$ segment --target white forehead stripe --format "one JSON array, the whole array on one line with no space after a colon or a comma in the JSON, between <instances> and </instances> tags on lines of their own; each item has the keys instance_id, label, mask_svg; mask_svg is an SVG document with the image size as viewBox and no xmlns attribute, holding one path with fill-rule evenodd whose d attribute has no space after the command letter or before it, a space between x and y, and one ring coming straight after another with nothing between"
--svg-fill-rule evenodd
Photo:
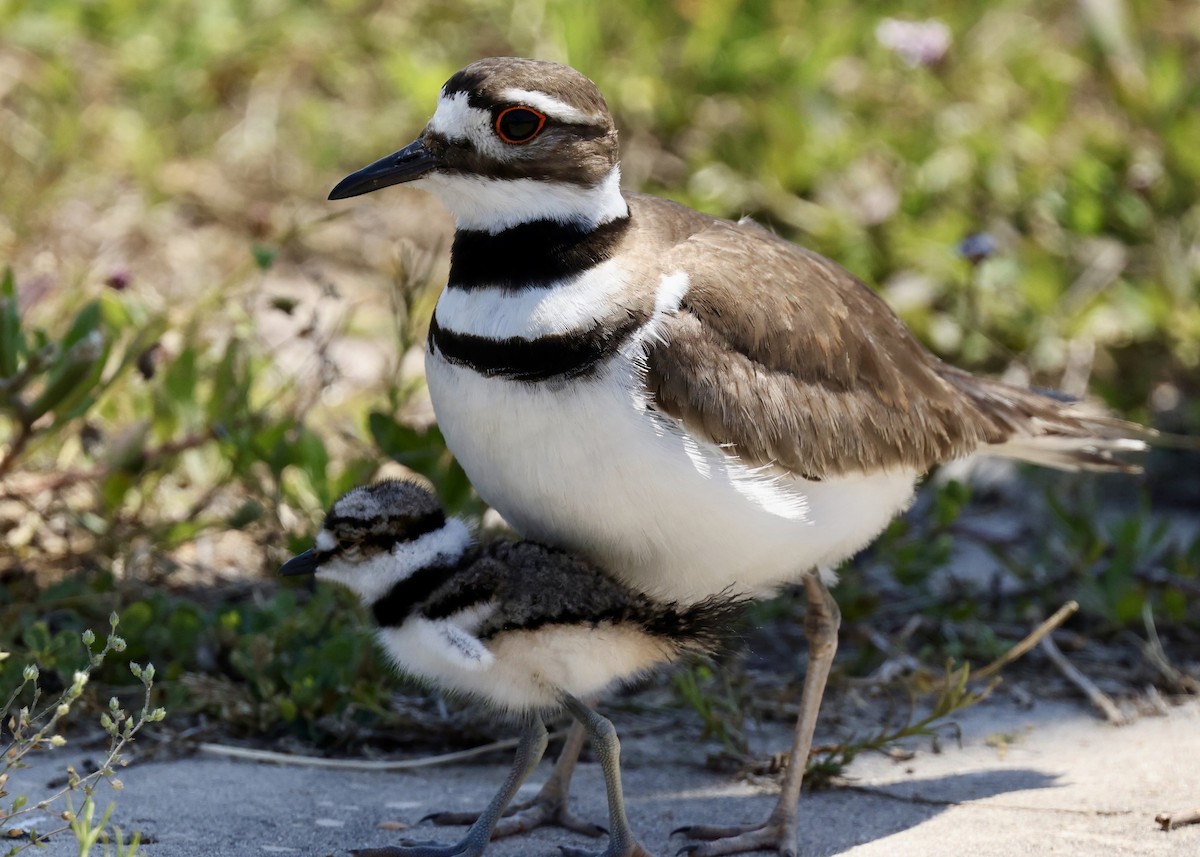
<instances>
[{"instance_id":1,"label":"white forehead stripe","mask_svg":"<svg viewBox=\"0 0 1200 857\"><path fill-rule=\"evenodd\" d=\"M450 139L460 140L469 137L473 130L489 133L490 113L480 108L471 107L468 102L468 92L457 92L449 96L443 94L439 97L436 110L428 125L429 129Z\"/></svg>"},{"instance_id":2,"label":"white forehead stripe","mask_svg":"<svg viewBox=\"0 0 1200 857\"><path fill-rule=\"evenodd\" d=\"M504 101L533 108L545 114L549 117L569 124L600 124L601 118L598 114L586 113L545 93L517 88L508 88L499 93Z\"/></svg>"}]
</instances>

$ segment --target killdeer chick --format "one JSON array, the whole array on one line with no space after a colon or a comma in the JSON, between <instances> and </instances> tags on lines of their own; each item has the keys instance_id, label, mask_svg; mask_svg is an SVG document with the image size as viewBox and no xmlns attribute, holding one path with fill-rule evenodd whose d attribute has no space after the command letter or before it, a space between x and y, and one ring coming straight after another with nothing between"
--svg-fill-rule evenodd
<instances>
[{"instance_id":1,"label":"killdeer chick","mask_svg":"<svg viewBox=\"0 0 1200 857\"><path fill-rule=\"evenodd\" d=\"M592 82L570 67L529 59L491 58L468 65L443 86L432 119L413 143L345 178L329 196L338 200L406 182L435 194L456 218L449 282L436 305L425 352L428 384L442 434L482 497L524 536L579 552L656 597L689 601L727 590L766 595L786 581L803 580L809 600L809 665L791 757L778 804L765 824L742 831L695 825L684 832L711 841L694 849L702 857L769 848L794 856L800 781L836 640L839 615L827 589L832 568L870 543L910 502L917 479L939 463L981 452L1065 469L1128 470L1113 454L1143 448L1147 431L1066 401L957 370L925 350L875 292L842 268L751 223L717 219L660 198L621 192L617 131L602 94Z\"/></svg>"},{"instance_id":2,"label":"killdeer chick","mask_svg":"<svg viewBox=\"0 0 1200 857\"><path fill-rule=\"evenodd\" d=\"M530 772L538 765L548 740L542 716L565 707L581 723L593 745L603 771L609 803L610 841L602 857L649 857L631 833L623 805L617 736L613 724L580 700L687 654L711 654L740 610L740 600L720 594L683 608L636 592L597 567L564 552L531 542L500 540L476 545L462 520L447 517L431 492L410 482L386 481L352 490L333 505L312 549L288 561L280 571L285 575L309 574L349 587L374 615L379 643L399 670L449 691L479 698L505 712L525 719L514 764L500 791L457 845L416 844L356 851L362 857L469 857L482 853L503 813ZM564 854L583 857L587 852L563 847Z\"/></svg>"}]
</instances>

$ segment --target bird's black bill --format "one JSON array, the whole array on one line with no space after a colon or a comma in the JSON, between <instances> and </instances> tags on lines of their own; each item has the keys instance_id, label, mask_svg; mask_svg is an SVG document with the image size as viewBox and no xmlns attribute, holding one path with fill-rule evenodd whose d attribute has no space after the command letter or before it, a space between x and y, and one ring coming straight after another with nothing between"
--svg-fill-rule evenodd
<instances>
[{"instance_id":1,"label":"bird's black bill","mask_svg":"<svg viewBox=\"0 0 1200 857\"><path fill-rule=\"evenodd\" d=\"M416 179L437 167L438 158L425 147L422 141L418 139L404 148L375 162L348 176L336 185L329 195L330 200L345 199Z\"/></svg>"},{"instance_id":2,"label":"bird's black bill","mask_svg":"<svg viewBox=\"0 0 1200 857\"><path fill-rule=\"evenodd\" d=\"M288 560L280 569L279 574L283 576L313 575L317 570L320 563L314 551L310 549Z\"/></svg>"}]
</instances>

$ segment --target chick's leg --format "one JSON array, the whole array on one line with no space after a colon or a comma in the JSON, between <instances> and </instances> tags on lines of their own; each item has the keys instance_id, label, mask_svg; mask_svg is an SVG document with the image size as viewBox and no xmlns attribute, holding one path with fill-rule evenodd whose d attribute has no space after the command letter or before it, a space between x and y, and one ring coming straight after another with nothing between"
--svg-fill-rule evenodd
<instances>
[{"instance_id":1,"label":"chick's leg","mask_svg":"<svg viewBox=\"0 0 1200 857\"><path fill-rule=\"evenodd\" d=\"M540 717L534 716L522 732L513 765L501 788L470 827L462 841L456 844L448 845L431 842L404 842L399 846L390 846L352 851L357 857L478 857L482 855L493 834L494 829L524 781L540 762L548 742L548 734Z\"/></svg>"},{"instance_id":2,"label":"chick's leg","mask_svg":"<svg viewBox=\"0 0 1200 857\"><path fill-rule=\"evenodd\" d=\"M580 818L571 811L568 803L570 784L585 738L585 731L580 723L573 722L551 774L536 796L529 800L510 807L493 832L493 838L497 839L527 832L542 826L558 826L574 832L593 837L601 836L606 832L603 827ZM472 824L479 815L473 812L439 812L425 817L436 825Z\"/></svg>"},{"instance_id":3,"label":"chick's leg","mask_svg":"<svg viewBox=\"0 0 1200 857\"><path fill-rule=\"evenodd\" d=\"M559 847L565 857L651 857L641 844L636 841L629 824L626 814L621 780L619 758L620 746L615 728L610 721L579 700L569 695L564 695L563 702L571 713L583 726L601 765L606 787L609 814L610 838L607 848L599 854L573 848Z\"/></svg>"}]
</instances>

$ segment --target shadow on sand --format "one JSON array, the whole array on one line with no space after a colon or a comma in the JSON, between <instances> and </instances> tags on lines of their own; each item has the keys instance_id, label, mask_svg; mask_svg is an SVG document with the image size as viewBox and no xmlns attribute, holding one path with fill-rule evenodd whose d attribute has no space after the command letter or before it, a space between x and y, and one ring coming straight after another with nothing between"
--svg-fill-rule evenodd
<instances>
[{"instance_id":1,"label":"shadow on sand","mask_svg":"<svg viewBox=\"0 0 1200 857\"><path fill-rule=\"evenodd\" d=\"M833 857L857 846L909 830L935 817L950 807L1003 794L1056 787L1057 776L1025 768L996 771L971 772L904 781L883 786L861 787L855 786L803 795L800 806L800 845L805 857ZM709 802L716 798L672 799L678 806L677 816L680 824L704 818L715 809ZM726 795L718 799L724 802L743 800L746 804L744 823L759 822L775 798L765 795L734 797Z\"/></svg>"}]
</instances>

